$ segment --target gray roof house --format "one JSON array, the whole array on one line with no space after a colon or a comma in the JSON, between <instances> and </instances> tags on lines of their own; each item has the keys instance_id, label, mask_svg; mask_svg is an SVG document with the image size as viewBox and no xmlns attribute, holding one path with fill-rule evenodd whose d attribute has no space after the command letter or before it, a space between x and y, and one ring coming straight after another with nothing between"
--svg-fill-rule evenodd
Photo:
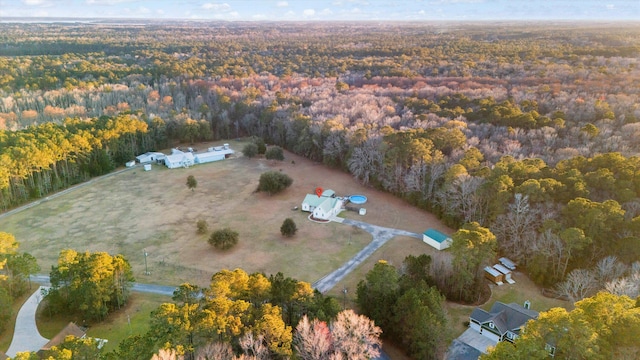
<instances>
[{"instance_id":1,"label":"gray roof house","mask_svg":"<svg viewBox=\"0 0 640 360\"><path fill-rule=\"evenodd\" d=\"M496 301L489 312L479 308L474 309L470 317L470 328L474 329L484 336L495 341L508 341L513 342L519 335L523 327L529 320L538 318L539 313L535 311L515 303L506 304Z\"/></svg>"}]
</instances>

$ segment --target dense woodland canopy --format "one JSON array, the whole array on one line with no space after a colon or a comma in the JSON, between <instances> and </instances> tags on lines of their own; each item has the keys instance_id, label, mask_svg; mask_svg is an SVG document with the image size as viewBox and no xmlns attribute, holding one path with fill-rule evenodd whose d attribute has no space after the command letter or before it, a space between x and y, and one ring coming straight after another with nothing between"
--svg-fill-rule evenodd
<instances>
[{"instance_id":1,"label":"dense woodland canopy","mask_svg":"<svg viewBox=\"0 0 640 360\"><path fill-rule=\"evenodd\" d=\"M5 210L111 170L141 152L205 140L253 136L323 164L348 171L361 182L392 193L417 206L434 212L452 227L487 229L496 237L486 255L500 254L515 259L537 283L553 287L575 301L607 288L619 295L638 296L637 263L640 259L640 62L640 29L622 24L489 24L207 23L159 25L59 24L0 24L0 193L0 208ZM449 299L470 301L475 285L445 296ZM468 283L476 284L480 263L468 269ZM431 279L442 291L458 279ZM455 255L458 262L473 251L460 245Z\"/></svg>"}]
</instances>

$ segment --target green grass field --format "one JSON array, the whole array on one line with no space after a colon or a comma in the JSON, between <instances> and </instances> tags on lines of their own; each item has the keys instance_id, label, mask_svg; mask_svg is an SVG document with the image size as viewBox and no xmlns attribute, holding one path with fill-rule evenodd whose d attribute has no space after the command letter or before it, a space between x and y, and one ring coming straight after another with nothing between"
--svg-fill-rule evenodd
<instances>
[{"instance_id":1,"label":"green grass field","mask_svg":"<svg viewBox=\"0 0 640 360\"><path fill-rule=\"evenodd\" d=\"M150 313L163 303L172 301L170 297L152 294L133 293L125 307L109 315L107 319L103 322L95 324L86 324L88 327L87 335L91 337L104 339L108 340L103 349L106 352L116 349L121 341L130 335L143 334L148 330ZM83 320L76 316L60 315L51 316L41 309L39 309L37 320L38 328L42 336L50 339L54 336L70 322L74 322L79 325L83 325Z\"/></svg>"}]
</instances>

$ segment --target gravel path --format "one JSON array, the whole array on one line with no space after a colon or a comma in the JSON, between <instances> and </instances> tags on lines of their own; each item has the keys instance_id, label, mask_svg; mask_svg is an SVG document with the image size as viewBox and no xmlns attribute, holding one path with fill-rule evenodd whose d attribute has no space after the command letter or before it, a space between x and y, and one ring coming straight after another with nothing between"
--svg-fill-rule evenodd
<instances>
[{"instance_id":1,"label":"gravel path","mask_svg":"<svg viewBox=\"0 0 640 360\"><path fill-rule=\"evenodd\" d=\"M416 238L422 240L422 234L419 234L402 230L390 228L374 225L359 221L348 219L338 218L334 218L330 220L337 222L358 227L370 233L373 237L372 243L370 243L338 269L313 283L312 286L321 292L325 293L335 286L341 280L354 270L373 253L391 239L396 236L407 236Z\"/></svg>"}]
</instances>

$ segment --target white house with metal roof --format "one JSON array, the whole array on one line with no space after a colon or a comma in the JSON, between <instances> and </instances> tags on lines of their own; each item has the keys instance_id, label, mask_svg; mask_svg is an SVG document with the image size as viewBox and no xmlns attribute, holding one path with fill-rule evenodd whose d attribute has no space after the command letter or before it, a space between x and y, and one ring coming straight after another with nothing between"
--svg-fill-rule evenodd
<instances>
[{"instance_id":1,"label":"white house with metal roof","mask_svg":"<svg viewBox=\"0 0 640 360\"><path fill-rule=\"evenodd\" d=\"M167 167L171 169L182 167L188 167L194 165L195 161L193 153L189 152L183 152L177 149L172 149L172 154L165 157L164 162Z\"/></svg>"},{"instance_id":2,"label":"white house with metal roof","mask_svg":"<svg viewBox=\"0 0 640 360\"><path fill-rule=\"evenodd\" d=\"M342 210L343 202L342 198L336 198L334 190L327 189L322 192L321 196L314 194L307 194L304 199L301 205L302 211L311 212L314 219L327 220L336 215Z\"/></svg>"}]
</instances>

